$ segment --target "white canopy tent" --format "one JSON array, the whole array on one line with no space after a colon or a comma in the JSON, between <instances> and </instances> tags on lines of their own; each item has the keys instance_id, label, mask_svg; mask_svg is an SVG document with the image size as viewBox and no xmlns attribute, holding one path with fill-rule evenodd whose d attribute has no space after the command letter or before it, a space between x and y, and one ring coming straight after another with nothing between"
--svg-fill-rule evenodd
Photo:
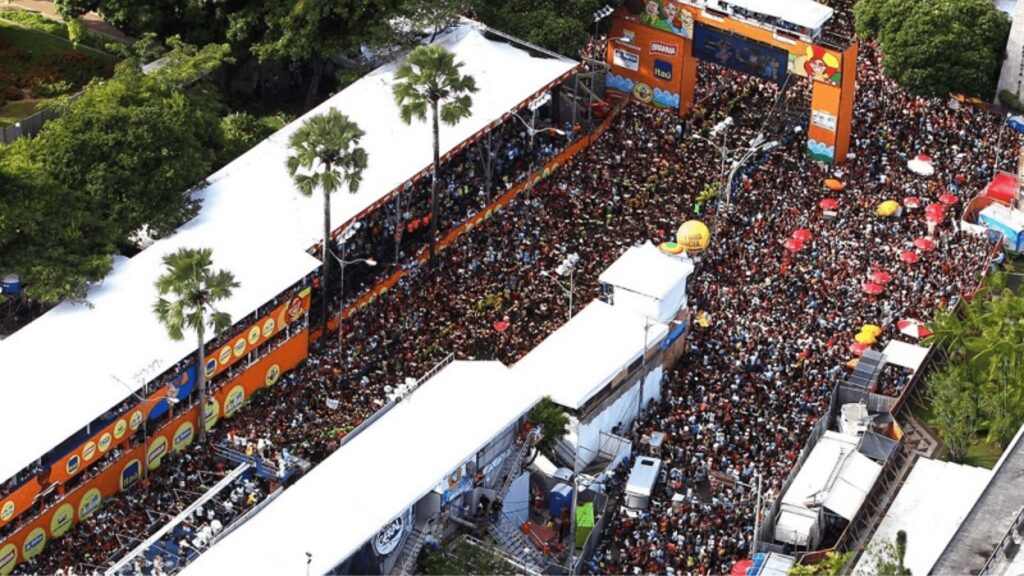
<instances>
[{"instance_id":1,"label":"white canopy tent","mask_svg":"<svg viewBox=\"0 0 1024 576\"><path fill-rule=\"evenodd\" d=\"M830 488L824 506L847 520L852 520L860 508L881 472L882 466L858 452L853 452L848 455L843 463L839 474L834 483Z\"/></svg>"},{"instance_id":2,"label":"white canopy tent","mask_svg":"<svg viewBox=\"0 0 1024 576\"><path fill-rule=\"evenodd\" d=\"M430 165L432 156L429 123L403 124L391 93L396 63L378 68L209 177L210 185L196 194L203 202L201 213L172 236L158 242L132 259L119 259L110 275L88 293L88 305L64 303L0 343L0 366L4 367L5 386L0 395L6 417L0 419L0 481L8 479L130 394L117 378L136 390L186 356L195 346L191 341L171 343L150 310L155 297L153 283L162 270L161 257L181 246L213 248L215 267L231 270L242 285L221 308L237 319L247 315L316 268L319 262L304 252L323 237L322 197L302 197L285 170L289 138L305 118L337 107L367 132L361 143L370 156L358 194L344 194L332 203L332 220L337 226L361 212ZM473 114L453 127L445 126L440 133L440 154L445 154L575 67L572 60L536 57L505 42L487 40L479 25L465 19L461 26L435 39L465 64L462 71L475 77L479 92L474 95Z\"/></svg>"},{"instance_id":3,"label":"white canopy tent","mask_svg":"<svg viewBox=\"0 0 1024 576\"><path fill-rule=\"evenodd\" d=\"M692 261L665 254L651 243L631 247L599 276L599 281L613 288L613 304L617 307L624 308L636 314L664 322L672 321L680 309L686 306L686 281L694 269Z\"/></svg>"},{"instance_id":4,"label":"white canopy tent","mask_svg":"<svg viewBox=\"0 0 1024 576\"><path fill-rule=\"evenodd\" d=\"M913 574L929 574L934 564L981 494L992 475L990 470L920 457L903 484L860 558L853 574L860 576L873 575L876 551L881 543L894 541L897 531L904 530L907 534L908 544L904 561Z\"/></svg>"},{"instance_id":5,"label":"white canopy tent","mask_svg":"<svg viewBox=\"0 0 1024 576\"><path fill-rule=\"evenodd\" d=\"M349 557L393 519L401 515L540 400L539 388L514 381L502 363L456 361L436 374L358 436L325 460L249 521L215 545L185 569L185 574L306 574L307 553L311 554L310 574L324 574Z\"/></svg>"},{"instance_id":6,"label":"white canopy tent","mask_svg":"<svg viewBox=\"0 0 1024 576\"><path fill-rule=\"evenodd\" d=\"M924 361L928 354L929 348L896 340L891 340L882 352L885 362L910 369L916 372Z\"/></svg>"}]
</instances>

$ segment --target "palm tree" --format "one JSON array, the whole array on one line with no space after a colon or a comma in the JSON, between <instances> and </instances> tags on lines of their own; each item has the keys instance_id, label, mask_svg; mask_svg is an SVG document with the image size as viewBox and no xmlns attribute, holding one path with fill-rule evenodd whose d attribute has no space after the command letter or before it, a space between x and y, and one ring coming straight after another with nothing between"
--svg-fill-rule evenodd
<instances>
[{"instance_id":1,"label":"palm tree","mask_svg":"<svg viewBox=\"0 0 1024 576\"><path fill-rule=\"evenodd\" d=\"M288 142L293 154L287 158L287 169L299 191L308 198L318 187L323 193L324 230L322 248L321 289L322 301L321 326L326 322L329 296L328 277L331 261L329 247L332 227L331 222L330 195L343 186L351 193L357 193L368 158L367 151L358 145L365 133L358 125L336 109L331 109L327 113L309 118L292 135Z\"/></svg>"},{"instance_id":2,"label":"palm tree","mask_svg":"<svg viewBox=\"0 0 1024 576\"><path fill-rule=\"evenodd\" d=\"M478 90L473 76L459 74L463 63L454 61L454 54L438 44L415 47L397 70L393 90L395 100L400 109L401 120L410 125L413 118L424 121L429 107L432 119L433 141L433 170L431 186L430 231L429 255L432 262L435 256L437 228L437 193L439 173L439 118L451 127L471 114L472 100L470 94Z\"/></svg>"},{"instance_id":3,"label":"palm tree","mask_svg":"<svg viewBox=\"0 0 1024 576\"><path fill-rule=\"evenodd\" d=\"M215 303L230 297L234 288L239 286L232 273L224 270L212 271L212 248L191 249L182 247L176 252L164 256L163 260L166 270L155 283L159 296L153 308L154 312L165 327L170 338L176 341L183 341L185 328L194 332L197 338L196 361L197 386L199 393L199 441L204 443L206 434L205 419L206 399L205 338L207 326L217 336L232 324L229 314L215 310Z\"/></svg>"}]
</instances>

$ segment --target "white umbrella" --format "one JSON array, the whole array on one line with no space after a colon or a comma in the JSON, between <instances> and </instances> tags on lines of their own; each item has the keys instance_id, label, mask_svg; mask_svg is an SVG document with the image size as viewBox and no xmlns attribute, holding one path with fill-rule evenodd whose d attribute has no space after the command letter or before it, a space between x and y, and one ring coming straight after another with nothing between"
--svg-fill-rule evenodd
<instances>
[{"instance_id":1,"label":"white umbrella","mask_svg":"<svg viewBox=\"0 0 1024 576\"><path fill-rule=\"evenodd\" d=\"M907 162L907 168L912 172L920 176L929 177L933 175L935 171L930 157L923 155L919 155L919 156Z\"/></svg>"},{"instance_id":2,"label":"white umbrella","mask_svg":"<svg viewBox=\"0 0 1024 576\"><path fill-rule=\"evenodd\" d=\"M896 324L901 333L918 339L922 339L932 335L932 331L923 323L920 320L908 318L908 319L901 320Z\"/></svg>"}]
</instances>

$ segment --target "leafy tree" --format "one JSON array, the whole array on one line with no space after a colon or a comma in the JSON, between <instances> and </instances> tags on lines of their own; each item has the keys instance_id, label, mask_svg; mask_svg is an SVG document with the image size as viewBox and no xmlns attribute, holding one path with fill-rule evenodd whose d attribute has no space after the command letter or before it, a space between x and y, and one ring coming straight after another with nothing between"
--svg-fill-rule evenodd
<instances>
[{"instance_id":1,"label":"leafy tree","mask_svg":"<svg viewBox=\"0 0 1024 576\"><path fill-rule=\"evenodd\" d=\"M594 11L606 4L617 5L606 0L565 0L557 3L546 0L474 0L473 4L477 17L490 26L556 52L575 57L586 43L592 30Z\"/></svg>"},{"instance_id":2,"label":"leafy tree","mask_svg":"<svg viewBox=\"0 0 1024 576\"><path fill-rule=\"evenodd\" d=\"M194 44L220 43L226 40L229 15L246 4L245 0L219 0L212 2L189 0L55 0L55 4L63 19L68 22L90 11L97 11L107 21L129 35L138 37L146 33L153 33L162 38L179 36Z\"/></svg>"},{"instance_id":3,"label":"leafy tree","mask_svg":"<svg viewBox=\"0 0 1024 576\"><path fill-rule=\"evenodd\" d=\"M787 573L790 576L840 576L844 567L853 556L853 552L840 553L833 551L828 553L823 560L816 564L794 564Z\"/></svg>"},{"instance_id":4,"label":"leafy tree","mask_svg":"<svg viewBox=\"0 0 1024 576\"><path fill-rule=\"evenodd\" d=\"M367 152L358 144L365 134L356 123L332 107L327 113L309 118L292 134L289 143L292 153L287 160L287 168L300 192L310 197L317 188L322 191L324 203L324 235L322 245L321 291L323 305L320 323L326 323L329 297L328 279L332 258L330 253L331 223L330 195L344 186L351 193L357 192L361 182L362 172L367 166Z\"/></svg>"},{"instance_id":5,"label":"leafy tree","mask_svg":"<svg viewBox=\"0 0 1024 576\"><path fill-rule=\"evenodd\" d=\"M970 444L977 434L979 427L978 393L971 379L967 377L964 365L947 364L942 370L933 374L929 378L927 394L933 408L933 424L940 428L943 439L949 451L949 459L958 463L964 462Z\"/></svg>"},{"instance_id":6,"label":"leafy tree","mask_svg":"<svg viewBox=\"0 0 1024 576\"><path fill-rule=\"evenodd\" d=\"M226 163L237 157L271 135L274 131L271 127L254 116L246 112L235 112L224 117L220 122L221 130L224 140L224 147L222 152L221 163Z\"/></svg>"},{"instance_id":7,"label":"leafy tree","mask_svg":"<svg viewBox=\"0 0 1024 576\"><path fill-rule=\"evenodd\" d=\"M80 41L84 39L87 31L87 27L83 21L77 17L66 22L68 34L68 39L77 51Z\"/></svg>"},{"instance_id":8,"label":"leafy tree","mask_svg":"<svg viewBox=\"0 0 1024 576\"><path fill-rule=\"evenodd\" d=\"M468 11L471 4L470 0L404 0L399 11L407 19L414 30L419 30L431 34L430 41L442 30L447 26L457 21L460 15Z\"/></svg>"},{"instance_id":9,"label":"leafy tree","mask_svg":"<svg viewBox=\"0 0 1024 576\"><path fill-rule=\"evenodd\" d=\"M198 345L195 358L199 406L199 442L204 443L206 434L205 417L206 404L205 335L208 327L217 336L232 324L229 314L216 310L217 303L230 297L234 289L239 286L230 272L224 270L212 271L212 249L206 248L192 249L183 247L176 252L164 256L163 260L166 270L155 283L159 296L153 307L154 312L172 340L183 341L185 329L195 333Z\"/></svg>"},{"instance_id":10,"label":"leafy tree","mask_svg":"<svg viewBox=\"0 0 1024 576\"><path fill-rule=\"evenodd\" d=\"M538 444L538 450L550 454L559 440L568 432L569 419L562 407L552 401L550 397L544 397L531 411L529 417L530 421L542 427L541 439Z\"/></svg>"},{"instance_id":11,"label":"leafy tree","mask_svg":"<svg viewBox=\"0 0 1024 576\"><path fill-rule=\"evenodd\" d=\"M882 541L872 549L873 554L872 573L878 576L912 576L911 570L905 566L904 562L907 545L907 536L904 530L900 530L893 541Z\"/></svg>"},{"instance_id":12,"label":"leafy tree","mask_svg":"<svg viewBox=\"0 0 1024 576\"><path fill-rule=\"evenodd\" d=\"M409 125L414 118L424 121L429 110L431 115L433 146L433 171L431 181L430 237L429 254L432 262L435 256L437 229L437 193L440 163L439 156L439 117L445 124L453 126L471 114L472 102L471 94L477 91L475 80L472 76L460 74L461 62L456 63L453 54L442 46L425 44L412 50L396 72L393 93L403 121Z\"/></svg>"},{"instance_id":13,"label":"leafy tree","mask_svg":"<svg viewBox=\"0 0 1024 576\"><path fill-rule=\"evenodd\" d=\"M908 0L861 0L861 5L855 11L858 32L879 36L884 59L885 73L894 79L906 90L915 95L944 97L952 92L985 97L991 96L1009 29L1008 19L989 0L936 0L929 2L912 2Z\"/></svg>"},{"instance_id":14,"label":"leafy tree","mask_svg":"<svg viewBox=\"0 0 1024 576\"><path fill-rule=\"evenodd\" d=\"M325 65L332 58L343 53L358 54L362 45L379 46L392 38L389 22L402 0L289 0L259 0L246 3L244 7L229 15L229 39L251 45L251 52L262 61L274 59L312 63L313 72L307 93L306 108L311 108L315 102Z\"/></svg>"}]
</instances>

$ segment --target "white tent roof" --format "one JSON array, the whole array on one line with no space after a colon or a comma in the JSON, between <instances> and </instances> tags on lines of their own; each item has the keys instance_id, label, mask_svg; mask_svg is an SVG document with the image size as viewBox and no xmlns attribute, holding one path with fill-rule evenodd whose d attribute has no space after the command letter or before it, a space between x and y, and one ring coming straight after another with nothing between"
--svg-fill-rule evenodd
<instances>
[{"instance_id":1,"label":"white tent roof","mask_svg":"<svg viewBox=\"0 0 1024 576\"><path fill-rule=\"evenodd\" d=\"M858 452L853 452L846 459L839 475L829 492L828 498L824 501L824 506L847 520L851 520L860 508L881 471L882 466Z\"/></svg>"},{"instance_id":2,"label":"white tent roof","mask_svg":"<svg viewBox=\"0 0 1024 576\"><path fill-rule=\"evenodd\" d=\"M540 400L539 388L512 381L506 367L498 362L455 361L434 376L358 436L321 463L264 509L185 569L185 574L270 574L297 575L306 573L306 552L313 554L309 574L323 574L350 556L386 524L409 508Z\"/></svg>"},{"instance_id":3,"label":"white tent roof","mask_svg":"<svg viewBox=\"0 0 1024 576\"><path fill-rule=\"evenodd\" d=\"M783 495L782 502L788 504L800 507L806 507L804 501L826 489L829 479L837 467L841 466L844 456L856 450L857 438L832 431L826 431L810 453L791 484L789 490Z\"/></svg>"},{"instance_id":4,"label":"white tent roof","mask_svg":"<svg viewBox=\"0 0 1024 576\"><path fill-rule=\"evenodd\" d=\"M648 348L654 348L668 333L668 326L618 309L596 299L514 365L512 373L516 380L525 384L538 382L557 404L573 409L578 409L642 354L646 343Z\"/></svg>"},{"instance_id":5,"label":"white tent roof","mask_svg":"<svg viewBox=\"0 0 1024 576\"><path fill-rule=\"evenodd\" d=\"M210 177L211 185L197 194L204 201L201 213L170 238L162 240L130 260L119 260L105 282L89 291L88 300L94 307L64 303L0 343L0 366L4 367L4 388L0 395L5 417L0 419L0 438L19 438L0 447L0 481L7 479L126 397L128 392L111 374L137 388L186 356L195 347L191 342L171 343L150 311L156 293L151 286L161 271L161 257L181 246L214 248L215 266L231 270L242 285L222 308L237 319L248 314L317 267L317 261L304 252L322 238L322 198L301 196L293 185L285 169L288 139L302 122L295 121ZM367 132L361 143L370 156L358 195L343 194L332 202L332 221L339 225L379 200L431 164L430 128L426 123L402 124L391 93L395 63L378 68L310 112L307 117L337 106ZM474 97L473 116L440 131L441 154L446 153L576 66L570 59L537 58L509 44L486 39L475 24L465 20L462 26L435 39L465 63L462 71L475 77L479 91Z\"/></svg>"},{"instance_id":6,"label":"white tent roof","mask_svg":"<svg viewBox=\"0 0 1024 576\"><path fill-rule=\"evenodd\" d=\"M886 362L892 364L910 369L916 372L924 361L928 353L929 348L896 340L891 340L882 352Z\"/></svg>"},{"instance_id":7,"label":"white tent roof","mask_svg":"<svg viewBox=\"0 0 1024 576\"><path fill-rule=\"evenodd\" d=\"M894 541L897 531L904 530L907 534L906 566L915 574L928 574L944 549L974 505L991 477L990 470L920 457L872 537L854 572L858 576L873 574L875 551L881 542Z\"/></svg>"},{"instance_id":8,"label":"white tent roof","mask_svg":"<svg viewBox=\"0 0 1024 576\"><path fill-rule=\"evenodd\" d=\"M651 243L646 243L631 247L599 276L600 282L631 291L660 301L676 289L694 270L692 262L682 260L666 255Z\"/></svg>"}]
</instances>

